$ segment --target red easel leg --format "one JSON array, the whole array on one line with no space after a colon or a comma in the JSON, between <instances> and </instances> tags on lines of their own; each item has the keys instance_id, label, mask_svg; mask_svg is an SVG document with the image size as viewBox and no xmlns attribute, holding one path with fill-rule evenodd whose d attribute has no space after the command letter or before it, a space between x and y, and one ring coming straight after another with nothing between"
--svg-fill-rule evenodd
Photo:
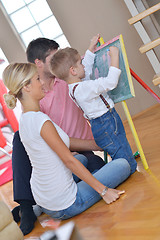
<instances>
[{"instance_id":1,"label":"red easel leg","mask_svg":"<svg viewBox=\"0 0 160 240\"><path fill-rule=\"evenodd\" d=\"M156 92L155 94L151 88L150 90L150 88L137 74L130 68L131 75L143 86L146 90L147 91L160 103L160 99L156 94Z\"/></svg>"}]
</instances>

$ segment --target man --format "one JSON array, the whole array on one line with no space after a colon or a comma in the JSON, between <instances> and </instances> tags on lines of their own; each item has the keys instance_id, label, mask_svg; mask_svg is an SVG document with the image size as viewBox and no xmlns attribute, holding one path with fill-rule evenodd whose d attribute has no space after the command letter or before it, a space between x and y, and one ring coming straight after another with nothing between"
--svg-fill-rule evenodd
<instances>
[{"instance_id":1,"label":"man","mask_svg":"<svg viewBox=\"0 0 160 240\"><path fill-rule=\"evenodd\" d=\"M44 83L44 87L46 94L40 103L41 111L45 113L68 134L72 143L73 149L69 150L81 153L74 156L82 162L88 160L87 168L91 172L101 168L104 164L104 161L99 156L95 155L92 151L100 150L93 139L91 129L87 121L83 116L83 113L70 98L68 92L68 85L63 81L54 77L49 70L49 66L50 60L53 55L58 49L59 45L55 41L44 38L39 38L32 41L29 45L26 52L28 61L36 64L40 79L42 79ZM28 234L34 228L34 224L36 220L36 217L33 211L32 205L35 204L30 187L30 180L32 169L28 156L20 140L18 131L14 135L13 146L12 162L13 170L13 180L14 200L21 205L12 210L15 221L21 221L21 222L20 227L24 235ZM91 43L89 48L88 57L92 59L92 52L98 40L98 34ZM19 209L21 214L21 220L19 216Z\"/></svg>"}]
</instances>

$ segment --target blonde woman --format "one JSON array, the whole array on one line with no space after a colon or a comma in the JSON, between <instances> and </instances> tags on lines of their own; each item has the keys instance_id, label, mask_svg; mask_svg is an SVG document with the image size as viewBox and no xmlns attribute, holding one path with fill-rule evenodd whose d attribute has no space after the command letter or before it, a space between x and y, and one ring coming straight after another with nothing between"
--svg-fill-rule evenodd
<instances>
[{"instance_id":1,"label":"blonde woman","mask_svg":"<svg viewBox=\"0 0 160 240\"><path fill-rule=\"evenodd\" d=\"M43 98L45 94L43 88L43 84L40 80L35 65L30 63L14 63L16 64L11 64L3 71L3 79L4 83L9 90L9 93L4 96L6 103L10 109L16 107L16 99L18 98L22 105L23 112L20 119L19 127L19 131L22 142L29 156L33 168L31 178L31 187L34 198L37 204L45 213L56 219L67 219L79 214L87 209L97 202L102 198L108 205L119 199L120 195L125 192L114 189L116 187L128 178L130 174L130 167L127 161L121 158L113 161L107 164L95 173L92 175L72 154L69 149L69 147L72 151L72 143L70 146L70 140L67 134L58 126L45 114L40 111L39 101ZM74 181L72 173L78 176L82 181L78 183Z\"/></svg>"}]
</instances>

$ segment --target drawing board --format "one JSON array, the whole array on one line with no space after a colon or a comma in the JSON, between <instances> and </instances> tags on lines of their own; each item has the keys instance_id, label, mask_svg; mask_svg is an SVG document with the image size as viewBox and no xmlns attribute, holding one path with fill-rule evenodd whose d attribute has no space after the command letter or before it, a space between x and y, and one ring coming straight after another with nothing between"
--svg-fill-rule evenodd
<instances>
[{"instance_id":1,"label":"drawing board","mask_svg":"<svg viewBox=\"0 0 160 240\"><path fill-rule=\"evenodd\" d=\"M107 93L115 103L131 98L135 96L132 80L132 79L129 66L126 53L122 35L120 35L98 47L95 52L96 55L93 68L91 79L96 79L100 77L105 77L107 76L110 64L109 47L111 46L115 46L119 48L119 68L122 70L117 87ZM105 97L105 94L102 95Z\"/></svg>"}]
</instances>

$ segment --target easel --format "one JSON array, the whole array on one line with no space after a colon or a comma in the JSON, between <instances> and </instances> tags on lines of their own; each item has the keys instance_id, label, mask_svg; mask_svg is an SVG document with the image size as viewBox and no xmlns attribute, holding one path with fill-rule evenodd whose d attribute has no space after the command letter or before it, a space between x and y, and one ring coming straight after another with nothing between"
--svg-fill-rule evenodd
<instances>
[{"instance_id":1,"label":"easel","mask_svg":"<svg viewBox=\"0 0 160 240\"><path fill-rule=\"evenodd\" d=\"M141 160L146 171L149 168L144 154L142 147L140 143L138 135L135 128L130 114L127 106L126 101L122 101L122 105L128 121L130 127L135 141L137 147L141 158Z\"/></svg>"},{"instance_id":2,"label":"easel","mask_svg":"<svg viewBox=\"0 0 160 240\"><path fill-rule=\"evenodd\" d=\"M137 147L140 154L140 155L143 165L146 171L147 170L149 169L144 153L141 145L135 128L130 114L127 106L126 101L122 101L122 105L128 121L130 127L135 141ZM141 78L130 68L131 75L143 86L146 90L147 91L160 103L160 99L149 87L145 82L143 82Z\"/></svg>"},{"instance_id":3,"label":"easel","mask_svg":"<svg viewBox=\"0 0 160 240\"><path fill-rule=\"evenodd\" d=\"M154 93L152 89L149 88L149 87L137 74L130 68L131 75L139 82L146 91L148 91L149 94L153 96L151 97L154 97L160 104L160 98Z\"/></svg>"},{"instance_id":4,"label":"easel","mask_svg":"<svg viewBox=\"0 0 160 240\"><path fill-rule=\"evenodd\" d=\"M141 158L141 160L145 170L149 169L149 167L143 151L139 138L133 123L130 113L125 100L123 102L122 100L122 105L126 116L132 133L137 147ZM138 82L139 76L137 79L137 75L130 69L132 77L133 76ZM101 45L105 43L104 42L102 36L99 40L99 44ZM160 100L158 96L157 96L159 100L160 103ZM152 92L154 93L153 90ZM142 83L142 80L141 81ZM149 90L149 87L148 88Z\"/></svg>"},{"instance_id":5,"label":"easel","mask_svg":"<svg viewBox=\"0 0 160 240\"><path fill-rule=\"evenodd\" d=\"M134 71L130 68L131 75L144 87L146 91L148 91L160 104L160 98L154 93L152 89L150 89L148 85L144 82L143 81ZM148 165L143 152L141 145L138 144L140 144L139 139L136 139L136 135L138 135L132 132L135 139L136 144L140 154L142 162L144 166L145 170L149 169ZM128 119L129 125L131 124L132 126L132 120L133 119L129 120ZM124 110L128 111L125 109L127 109L127 105ZM122 101L122 105L124 104ZM134 126L133 124L133 128L134 130ZM131 129L132 131L132 128Z\"/></svg>"}]
</instances>

